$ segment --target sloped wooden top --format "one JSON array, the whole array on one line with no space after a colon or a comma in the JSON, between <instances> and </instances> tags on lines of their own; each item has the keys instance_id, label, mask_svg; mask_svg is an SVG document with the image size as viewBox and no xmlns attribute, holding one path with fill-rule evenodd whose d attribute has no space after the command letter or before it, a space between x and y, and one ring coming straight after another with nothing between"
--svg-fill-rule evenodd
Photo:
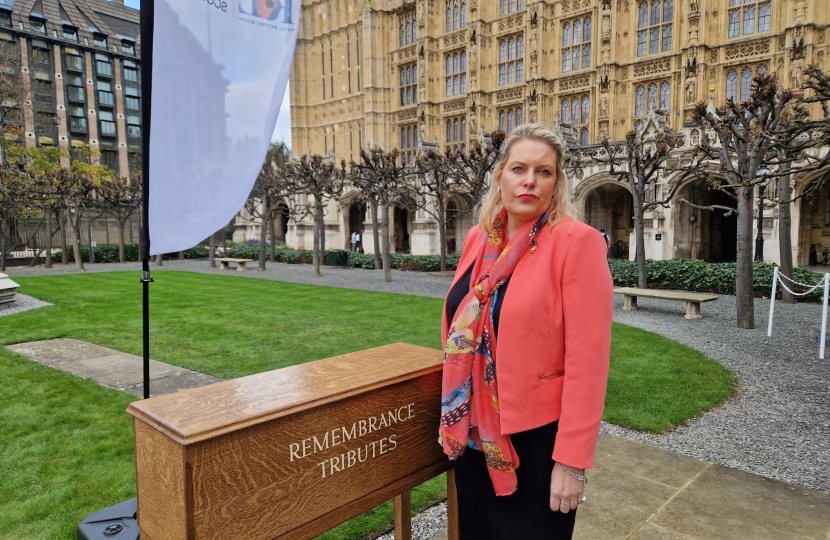
<instances>
[{"instance_id":1,"label":"sloped wooden top","mask_svg":"<svg viewBox=\"0 0 830 540\"><path fill-rule=\"evenodd\" d=\"M253 375L131 403L127 409L128 413L156 428L183 445L189 444L271 420L376 388L418 377L425 374L442 370L443 353L439 350L401 343L384 346Z\"/></svg>"},{"instance_id":2,"label":"sloped wooden top","mask_svg":"<svg viewBox=\"0 0 830 540\"><path fill-rule=\"evenodd\" d=\"M716 295L709 295L694 293L683 291L674 291L650 289L632 288L617 288L613 291L618 294L633 296L672 300L678 300L698 302L705 302L717 300L719 297Z\"/></svg>"}]
</instances>

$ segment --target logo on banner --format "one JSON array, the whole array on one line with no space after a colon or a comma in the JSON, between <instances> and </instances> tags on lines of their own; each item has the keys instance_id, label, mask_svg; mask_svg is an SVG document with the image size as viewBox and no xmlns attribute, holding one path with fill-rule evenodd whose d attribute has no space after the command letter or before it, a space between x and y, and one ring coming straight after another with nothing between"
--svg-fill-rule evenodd
<instances>
[{"instance_id":1,"label":"logo on banner","mask_svg":"<svg viewBox=\"0 0 830 540\"><path fill-rule=\"evenodd\" d=\"M240 3L240 13L269 21L275 21L282 12L283 15L282 24L293 24L292 17L292 0L257 0L242 0ZM246 11L246 6L250 6L250 12Z\"/></svg>"}]
</instances>

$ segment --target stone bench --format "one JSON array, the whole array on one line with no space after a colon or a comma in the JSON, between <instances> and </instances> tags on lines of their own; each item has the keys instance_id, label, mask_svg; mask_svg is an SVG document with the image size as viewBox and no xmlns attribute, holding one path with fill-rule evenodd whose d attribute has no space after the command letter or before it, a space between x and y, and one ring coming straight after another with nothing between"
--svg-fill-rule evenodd
<instances>
[{"instance_id":1,"label":"stone bench","mask_svg":"<svg viewBox=\"0 0 830 540\"><path fill-rule=\"evenodd\" d=\"M236 263L236 267L237 271L246 271L246 262L253 262L253 259L231 258L216 258L215 260L219 261L221 270L229 270L229 263Z\"/></svg>"},{"instance_id":2,"label":"stone bench","mask_svg":"<svg viewBox=\"0 0 830 540\"><path fill-rule=\"evenodd\" d=\"M11 303L15 301L15 296L19 285L10 279L8 275L0 272L0 304L7 303Z\"/></svg>"},{"instance_id":3,"label":"stone bench","mask_svg":"<svg viewBox=\"0 0 830 540\"><path fill-rule=\"evenodd\" d=\"M635 288L616 288L614 293L624 295L624 303L623 310L628 311L632 311L637 310L637 298L642 297L686 302L687 308L685 318L690 319L697 319L702 317L700 310L700 306L701 302L707 302L717 300L719 296L693 293L688 292L659 290Z\"/></svg>"}]
</instances>

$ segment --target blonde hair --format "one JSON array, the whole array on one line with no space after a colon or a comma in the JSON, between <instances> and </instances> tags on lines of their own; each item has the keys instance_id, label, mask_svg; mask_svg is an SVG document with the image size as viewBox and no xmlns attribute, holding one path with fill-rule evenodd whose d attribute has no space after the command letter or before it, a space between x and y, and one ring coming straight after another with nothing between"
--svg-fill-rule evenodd
<instances>
[{"instance_id":1,"label":"blonde hair","mask_svg":"<svg viewBox=\"0 0 830 540\"><path fill-rule=\"evenodd\" d=\"M549 145L556 152L556 182L552 199L553 208L548 218L548 224L552 227L568 218L574 218L575 213L568 192L568 181L563 167L564 159L564 147L558 136L550 129L539 123L520 125L511 132L504 144L500 158L493 171L493 179L487 194L482 201L479 216L479 225L484 231L488 230L498 213L502 209L501 197L496 185L496 181L500 176L506 164L513 146L518 142L524 140L538 141Z\"/></svg>"}]
</instances>

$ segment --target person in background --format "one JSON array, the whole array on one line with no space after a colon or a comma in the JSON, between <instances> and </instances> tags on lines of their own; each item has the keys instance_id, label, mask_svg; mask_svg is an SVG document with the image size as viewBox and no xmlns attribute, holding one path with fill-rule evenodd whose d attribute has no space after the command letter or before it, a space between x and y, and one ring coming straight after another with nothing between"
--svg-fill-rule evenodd
<instances>
[{"instance_id":1,"label":"person in background","mask_svg":"<svg viewBox=\"0 0 830 540\"><path fill-rule=\"evenodd\" d=\"M606 245L606 258L608 258L610 251L610 239L609 235L605 232L605 229L600 229L600 231L605 241Z\"/></svg>"},{"instance_id":2,"label":"person in background","mask_svg":"<svg viewBox=\"0 0 830 540\"><path fill-rule=\"evenodd\" d=\"M563 145L553 131L540 124L518 126L507 139L490 190L482 204L479 223L467 233L454 281L446 298L441 334L445 345L439 441L454 464L461 540L571 540L577 506L587 501L583 493L586 469L592 467L604 404L610 353L613 287L601 233L573 217L563 165Z\"/></svg>"},{"instance_id":3,"label":"person in background","mask_svg":"<svg viewBox=\"0 0 830 540\"><path fill-rule=\"evenodd\" d=\"M357 231L352 231L350 239L351 245L351 251L355 251L356 250L357 242Z\"/></svg>"}]
</instances>

